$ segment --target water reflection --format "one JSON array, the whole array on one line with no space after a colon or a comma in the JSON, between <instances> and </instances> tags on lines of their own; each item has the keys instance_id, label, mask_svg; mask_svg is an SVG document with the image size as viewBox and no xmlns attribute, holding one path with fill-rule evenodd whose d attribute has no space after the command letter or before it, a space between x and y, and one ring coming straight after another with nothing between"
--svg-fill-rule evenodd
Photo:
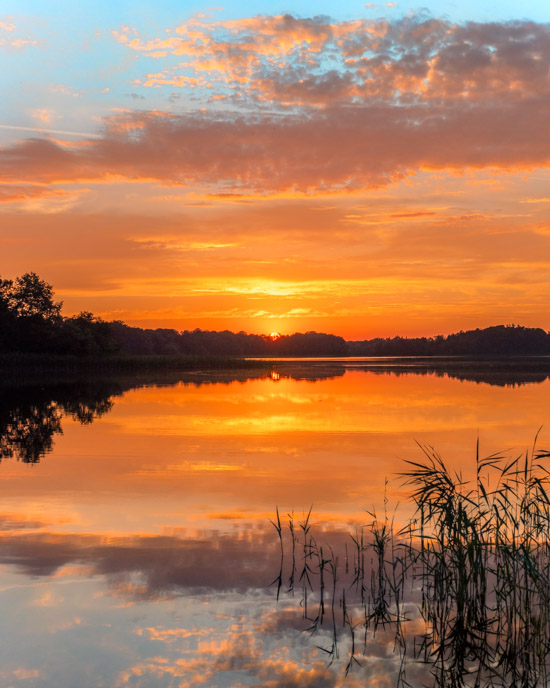
<instances>
[{"instance_id":1,"label":"water reflection","mask_svg":"<svg viewBox=\"0 0 550 688\"><path fill-rule=\"evenodd\" d=\"M48 522L17 522L7 513L0 521L13 531L0 537L0 599L3 611L0 628L6 641L0 649L0 675L5 685L14 685L24 676L27 685L61 688L89 688L100 685L166 688L183 684L191 686L238 686L244 676L254 685L337 686L338 679L319 659L304 669L306 646L302 641L300 617L283 620L277 618L267 586L278 555L278 546L266 528L224 534L213 531L166 535L106 538L102 535L53 533ZM275 647L288 634L294 635L295 646ZM34 649L32 655L23 649L31 645ZM17 572L17 577L7 572L6 567Z\"/></svg>"},{"instance_id":2,"label":"water reflection","mask_svg":"<svg viewBox=\"0 0 550 688\"><path fill-rule=\"evenodd\" d=\"M380 625L360 662L343 678L353 644L362 649L352 598L346 600L347 621L339 628L338 657L327 667L332 641L330 590L332 579L329 549L323 552L326 597L323 622L314 638L304 631L311 627L320 598L309 594L306 619L297 594L305 552L296 546L293 587L286 567L281 576L281 596L277 607L274 588L268 587L279 571L279 543L268 518L276 519L274 505L279 504L282 515L295 511L296 534L313 502L316 523L312 525L339 555L337 578L350 585L356 575L347 532L365 521L363 507L383 509L385 478L389 478L388 497L402 499L404 489L390 478L402 468L402 458L415 458L415 437L439 446L453 468L468 470L479 432L484 453L516 445L524 447L547 417L550 382L545 370L492 370L487 367L423 368L417 360L387 371L387 360L367 363L355 361L304 363L277 362L256 371L170 373L25 386L1 384L0 418L3 455L19 459L1 462L2 506L0 517L0 619L0 685L36 688L95 688L99 685L148 688L261 686L306 688L366 685L395 686L400 670L399 654L393 654L393 636ZM409 665L406 677L414 687L427 684L426 669Z\"/></svg>"},{"instance_id":3,"label":"water reflection","mask_svg":"<svg viewBox=\"0 0 550 688\"><path fill-rule=\"evenodd\" d=\"M171 372L140 376L136 378L116 377L105 380L81 379L63 384L24 385L0 384L0 460L12 457L24 463L34 464L53 449L55 436L63 434L62 423L63 418L69 418L83 425L88 425L111 411L116 397L120 397L127 390L150 386L170 386L180 383L186 386L200 387L204 385L221 384L226 385L258 379L277 381L282 377L275 371L254 371L211 372L205 373L200 372L181 374ZM344 375L345 369L332 367L308 369L301 366L283 376L291 379L317 381Z\"/></svg>"},{"instance_id":4,"label":"water reflection","mask_svg":"<svg viewBox=\"0 0 550 688\"><path fill-rule=\"evenodd\" d=\"M360 371L388 376L434 376L499 386L513 387L541 383L550 378L550 359L537 357L531 359L504 357L499 360L465 360L408 358L326 361L300 362L280 361L271 371L218 371L179 373L172 371L141 375L136 378L126 377L97 380L86 379L68 383L18 386L4 383L0 388L0 458L15 458L25 463L36 463L53 448L54 437L62 433L62 418L69 417L84 425L89 424L106 414L113 408L114 400L128 390L146 386L170 386L179 384L197 387L215 384L230 385L234 383L266 379L276 383L284 379L315 382L343 377L347 372Z\"/></svg>"},{"instance_id":5,"label":"water reflection","mask_svg":"<svg viewBox=\"0 0 550 688\"><path fill-rule=\"evenodd\" d=\"M76 685L88 687L102 684L117 686L175 686L174 676L190 686L240 685L243 675L254 681L251 685L305 688L341 686L344 677L342 662L329 667L325 651L332 639L321 625L312 641L308 607L301 611L296 600L274 607L269 585L272 573L279 563L279 546L269 526L225 534L214 531L174 535L109 538L97 535L61 534L49 531L48 522L14 522L10 514L0 516L0 522L14 531L0 538L0 562L4 569L0 597L4 612L1 624L10 625L10 638L17 643L3 660L0 676L13 678L24 673L32 686L74 686L74 660L67 655L75 651L81 669L88 675ZM388 638L381 633L368 647L368 663L348 678L345 686L363 686L366 677L382 686L394 686L399 676L399 659L387 653ZM353 623L350 606L338 645L344 662L351 653L349 625ZM17 649L20 641L33 642L34 637L37 649L31 660ZM325 533L336 547L343 544L346 533ZM19 574L12 585L5 572L7 565ZM58 658L54 665L45 658L48 653ZM425 677L416 667L408 675ZM313 595L309 610L317 604Z\"/></svg>"},{"instance_id":6,"label":"water reflection","mask_svg":"<svg viewBox=\"0 0 550 688\"><path fill-rule=\"evenodd\" d=\"M37 463L41 457L52 450L54 437L62 433L62 417L68 416L84 425L89 424L110 411L113 405L112 397L122 392L116 383L112 384L106 383L98 384L78 382L78 384L50 386L1 387L0 392L0 459L15 458L25 463Z\"/></svg>"},{"instance_id":7,"label":"water reflection","mask_svg":"<svg viewBox=\"0 0 550 688\"><path fill-rule=\"evenodd\" d=\"M82 574L105 576L110 592L133 602L146 599L164 599L169 596L187 594L189 590L198 588L210 593L234 590L245 591L252 588L266 588L278 559L278 546L267 527L232 533L209 531L163 535L105 537L93 534L57 533L49 531L47 523L17 521L9 514L0 514L0 523L9 533L0 536L0 563L14 566L23 575L36 577L61 576L63 569ZM39 532L24 532L39 528Z\"/></svg>"},{"instance_id":8,"label":"water reflection","mask_svg":"<svg viewBox=\"0 0 550 688\"><path fill-rule=\"evenodd\" d=\"M550 378L550 358L531 358L533 359L503 358L499 360L485 360L481 358L477 360L450 360L446 359L434 360L407 359L400 362L396 360L389 363L382 362L377 365L371 365L363 368L382 374L390 374L398 376L411 374L425 376L430 375L502 387L514 387L533 384L542 383Z\"/></svg>"},{"instance_id":9,"label":"water reflection","mask_svg":"<svg viewBox=\"0 0 550 688\"><path fill-rule=\"evenodd\" d=\"M326 359L296 359L292 361L285 359L272 359L277 371L272 371L272 379L279 379L281 374L292 376L296 379L300 379L297 373L301 368L311 380L315 370L326 370L330 365L330 374L334 376L341 374L346 370L359 370L387 375L401 376L406 375L430 375L499 386L512 387L543 382L550 378L550 356L503 356L496 358L479 356L475 358L453 357L385 357Z\"/></svg>"}]
</instances>

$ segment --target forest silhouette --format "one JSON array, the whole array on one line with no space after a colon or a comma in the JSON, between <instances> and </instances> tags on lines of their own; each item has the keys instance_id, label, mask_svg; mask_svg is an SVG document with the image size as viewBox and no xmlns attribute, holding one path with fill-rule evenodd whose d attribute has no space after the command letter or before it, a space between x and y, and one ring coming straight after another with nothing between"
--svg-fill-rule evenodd
<instances>
[{"instance_id":1,"label":"forest silhouette","mask_svg":"<svg viewBox=\"0 0 550 688\"><path fill-rule=\"evenodd\" d=\"M117 354L147 356L292 357L399 356L465 356L550 355L550 333L541 328L529 328L517 325L497 325L486 328L459 332L445 336L407 338L399 337L366 339L361 341L346 341L343 337L311 331L272 338L268 335L212 331L198 329L181 331L166 328L146 329L129 326L120 321L107 322L87 311L67 318L61 315L62 302L54 300L53 287L31 271L13 280L0 278L0 353L50 354L83 357L103 357Z\"/></svg>"}]
</instances>

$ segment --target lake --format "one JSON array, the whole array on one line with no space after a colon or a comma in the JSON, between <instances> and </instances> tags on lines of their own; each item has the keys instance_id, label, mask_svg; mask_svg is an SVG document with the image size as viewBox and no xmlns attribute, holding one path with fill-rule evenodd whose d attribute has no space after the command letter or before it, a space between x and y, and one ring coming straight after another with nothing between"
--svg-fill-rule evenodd
<instances>
[{"instance_id":1,"label":"lake","mask_svg":"<svg viewBox=\"0 0 550 688\"><path fill-rule=\"evenodd\" d=\"M2 383L0 407L1 559L0 600L1 606L0 685L35 688L247 686L395 686L400 664L383 633L362 647L346 678L350 639L344 636L338 657L327 654L331 629L310 633L298 584L289 592L286 568L277 602L277 578L280 567L279 539L273 524L277 507L286 530L290 513L298 533L312 507L310 523L320 537L347 552L347 537L371 518L366 511L391 512L397 526L413 514L400 473L406 469L405 460L419 461L423 455L417 443L434 447L454 470L473 476L478 437L482 456L506 450L510 457L529 449L541 425L538 446L550 448L550 365L547 361L491 363L365 359L303 362L271 361L271 368L255 371L207 372L17 384ZM421 673L411 666L408 680L421 686Z\"/></svg>"}]
</instances>

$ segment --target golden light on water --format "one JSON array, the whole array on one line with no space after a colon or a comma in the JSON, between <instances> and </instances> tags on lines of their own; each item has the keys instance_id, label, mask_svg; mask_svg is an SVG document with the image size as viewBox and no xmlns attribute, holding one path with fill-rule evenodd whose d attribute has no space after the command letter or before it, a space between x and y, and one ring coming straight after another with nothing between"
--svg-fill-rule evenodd
<instances>
[{"instance_id":1,"label":"golden light on water","mask_svg":"<svg viewBox=\"0 0 550 688\"><path fill-rule=\"evenodd\" d=\"M66 619L83 619L67 631L92 665L110 667L104 656L106 626L121 643L124 662L142 673L145 659L158 656L159 666L180 666L183 652L194 658L199 650L192 644L162 647L158 638L190 633L208 644L225 633L225 620L240 619L238 626L264 643L257 656L273 656L272 624L281 613L274 588L265 588L277 572L279 550L270 521L291 515L296 525L303 524L312 505L312 524L322 541L328 531L341 544L366 522L365 510L383 513L388 499L397 530L413 515L407 488L399 477L406 459L420 459L415 440L436 447L452 470L462 471L466 480L474 474L477 439L482 457L509 447L513 456L531 442L548 399L549 377L507 385L497 373L493 382L481 382L472 371L463 375L407 374L401 367L393 374L330 363L308 367L300 362L260 370L190 374L176 385L121 387L76 389L74 402L52 402L63 417L53 416L41 389L38 403L13 394L14 415L43 449L39 461L30 465L13 457L3 460L2 558L3 632L15 654L23 638L38 632L51 657L67 656L59 635L50 631L55 621L65 629ZM282 643L294 648L290 632L307 639L297 667L301 677L316 644L294 624ZM83 422L73 414L77 404L97 410L92 423ZM155 643L135 648L135 637L149 627ZM110 675L105 685L129 685ZM267 623L258 624L258 599ZM47 686L63 685L62 679L48 677ZM29 447L17 444L17 433L12 444L16 453ZM18 597L13 575L19 576L22 591ZM384 660L379 671L390 671L391 659ZM139 603L139 616L124 611ZM177 617L178 629L172 635L171 618ZM547 446L547 434L541 432L540 446ZM146 685L156 688L154 671ZM200 615L192 604L200 597ZM298 621L304 612L296 603ZM6 567L17 561L17 572ZM391 685L381 680L372 685Z\"/></svg>"}]
</instances>

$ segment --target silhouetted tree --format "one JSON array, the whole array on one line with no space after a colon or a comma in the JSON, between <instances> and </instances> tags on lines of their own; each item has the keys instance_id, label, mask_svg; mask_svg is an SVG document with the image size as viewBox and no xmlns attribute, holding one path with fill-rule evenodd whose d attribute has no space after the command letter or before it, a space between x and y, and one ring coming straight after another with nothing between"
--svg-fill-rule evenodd
<instances>
[{"instance_id":1,"label":"silhouetted tree","mask_svg":"<svg viewBox=\"0 0 550 688\"><path fill-rule=\"evenodd\" d=\"M29 272L13 280L0 280L0 295L5 307L17 317L38 317L52 321L60 318L62 303L53 301L53 287L43 280L34 272Z\"/></svg>"},{"instance_id":2,"label":"silhouetted tree","mask_svg":"<svg viewBox=\"0 0 550 688\"><path fill-rule=\"evenodd\" d=\"M97 355L116 352L119 347L112 335L110 325L89 312L83 312L71 318L62 318L61 313L62 302L54 300L53 287L35 273L29 272L14 280L0 279L0 351L86 355Z\"/></svg>"},{"instance_id":3,"label":"silhouetted tree","mask_svg":"<svg viewBox=\"0 0 550 688\"><path fill-rule=\"evenodd\" d=\"M347 343L348 354L358 356L474 356L485 355L489 356L502 355L550 355L550 334L539 328L528 328L512 325L500 325L486 328L460 332L444 336L440 335L432 338L405 338L399 337L350 342Z\"/></svg>"},{"instance_id":4,"label":"silhouetted tree","mask_svg":"<svg viewBox=\"0 0 550 688\"><path fill-rule=\"evenodd\" d=\"M70 318L65 318L60 329L61 340L57 349L62 353L68 353L80 355L97 355L117 352L120 348L112 334L111 325L86 310Z\"/></svg>"}]
</instances>

